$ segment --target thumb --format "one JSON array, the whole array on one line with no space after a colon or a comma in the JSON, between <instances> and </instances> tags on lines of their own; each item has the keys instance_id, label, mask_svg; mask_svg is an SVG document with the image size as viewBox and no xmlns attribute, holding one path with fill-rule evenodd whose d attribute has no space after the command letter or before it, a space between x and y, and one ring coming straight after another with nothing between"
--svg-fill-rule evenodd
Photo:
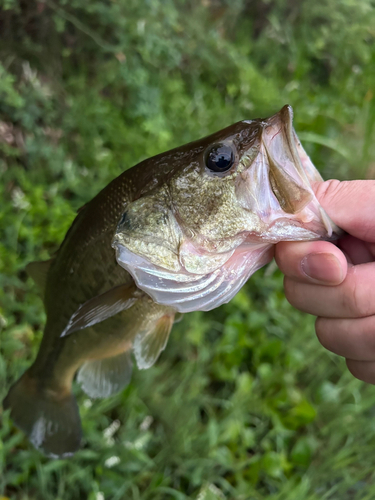
<instances>
[{"instance_id":1,"label":"thumb","mask_svg":"<svg viewBox=\"0 0 375 500\"><path fill-rule=\"evenodd\" d=\"M375 180L369 180L341 181L335 180L329 180L325 182L314 183L313 187L318 200L327 213L337 225L350 234L360 239L371 243L375 243Z\"/></svg>"}]
</instances>

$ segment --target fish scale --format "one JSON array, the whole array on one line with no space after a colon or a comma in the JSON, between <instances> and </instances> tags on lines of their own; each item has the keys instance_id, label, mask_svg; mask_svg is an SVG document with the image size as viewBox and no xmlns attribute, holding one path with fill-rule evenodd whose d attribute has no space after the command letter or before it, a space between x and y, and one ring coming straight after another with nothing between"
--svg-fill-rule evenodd
<instances>
[{"instance_id":1,"label":"fish scale","mask_svg":"<svg viewBox=\"0 0 375 500\"><path fill-rule=\"evenodd\" d=\"M150 368L165 348L176 314L199 310L207 311L229 301L253 273L272 259L274 244L280 241L303 241L338 238L341 232L320 206L311 185L322 179L303 149L293 129L291 107L286 106L271 118L241 121L207 137L146 160L121 174L80 210L55 257L48 262L28 264L27 270L43 291L47 320L42 341L35 362L10 389L4 402L17 426L23 430L35 446L47 455L55 457L68 457L80 447L81 427L78 409L71 391L74 376L78 372L77 381L90 397L107 397L124 388L130 381L133 357L140 369Z\"/></svg>"}]
</instances>

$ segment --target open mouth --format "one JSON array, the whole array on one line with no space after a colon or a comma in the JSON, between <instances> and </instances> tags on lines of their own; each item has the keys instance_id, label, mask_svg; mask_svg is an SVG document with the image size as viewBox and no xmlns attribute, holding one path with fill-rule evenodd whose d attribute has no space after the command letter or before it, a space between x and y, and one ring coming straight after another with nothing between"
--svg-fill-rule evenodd
<instances>
[{"instance_id":1,"label":"open mouth","mask_svg":"<svg viewBox=\"0 0 375 500\"><path fill-rule=\"evenodd\" d=\"M291 214L295 214L300 212L310 203L314 196L308 179L303 168L296 146L296 135L293 130L292 121L293 114L290 106L284 106L280 112L270 119L262 134L262 142L267 158L269 170L269 179L272 190L280 205L284 212Z\"/></svg>"},{"instance_id":2,"label":"open mouth","mask_svg":"<svg viewBox=\"0 0 375 500\"><path fill-rule=\"evenodd\" d=\"M293 111L290 105L286 105L275 115L267 120L262 135L262 144L267 159L269 182L271 189L287 219L288 224L309 228L320 237L331 240L339 238L343 233L330 218L318 202L311 185L314 182L323 182L322 178L303 148L293 127ZM279 215L278 220L273 222L272 226L281 225L283 217Z\"/></svg>"}]
</instances>

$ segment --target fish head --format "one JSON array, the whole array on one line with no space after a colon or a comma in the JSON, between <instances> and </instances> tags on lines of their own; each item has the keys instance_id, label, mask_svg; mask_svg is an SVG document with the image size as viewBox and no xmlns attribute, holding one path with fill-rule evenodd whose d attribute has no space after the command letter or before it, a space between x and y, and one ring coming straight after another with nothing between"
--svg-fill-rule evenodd
<instances>
[{"instance_id":1,"label":"fish head","mask_svg":"<svg viewBox=\"0 0 375 500\"><path fill-rule=\"evenodd\" d=\"M127 204L119 221L113 241L118 263L132 275L137 285L157 302L171 306L181 312L212 309L230 300L250 276L254 272L272 259L273 245L281 241L305 241L321 239L337 239L341 231L326 214L315 196L312 184L323 180L302 147L292 125L293 112L291 106L285 106L271 118L241 121L210 136L149 160L142 167L148 171L144 184L132 201Z\"/></svg>"}]
</instances>

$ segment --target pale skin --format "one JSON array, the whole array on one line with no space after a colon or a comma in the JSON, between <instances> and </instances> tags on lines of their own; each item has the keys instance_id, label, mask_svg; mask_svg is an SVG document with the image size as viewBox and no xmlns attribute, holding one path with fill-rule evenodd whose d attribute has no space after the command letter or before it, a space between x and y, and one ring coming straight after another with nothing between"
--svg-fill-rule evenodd
<instances>
[{"instance_id":1,"label":"pale skin","mask_svg":"<svg viewBox=\"0 0 375 500\"><path fill-rule=\"evenodd\" d=\"M318 200L334 222L348 233L337 245L325 241L303 242L282 242L276 245L275 258L280 269L285 275L284 284L286 297L293 306L302 311L317 316L315 327L319 341L326 349L346 358L347 367L355 377L365 382L375 384L375 181L344 181L330 180L314 186Z\"/></svg>"}]
</instances>

